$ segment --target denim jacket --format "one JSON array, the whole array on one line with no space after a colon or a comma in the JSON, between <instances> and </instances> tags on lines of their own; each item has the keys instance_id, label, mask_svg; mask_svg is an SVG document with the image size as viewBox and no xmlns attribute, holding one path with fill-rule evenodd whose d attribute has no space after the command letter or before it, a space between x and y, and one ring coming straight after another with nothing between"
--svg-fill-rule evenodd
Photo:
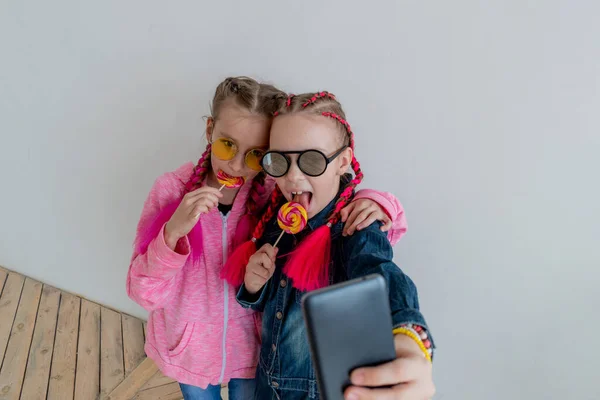
<instances>
[{"instance_id":1,"label":"denim jacket","mask_svg":"<svg viewBox=\"0 0 600 400\"><path fill-rule=\"evenodd\" d=\"M294 399L319 398L316 377L310 357L310 352L301 309L301 298L303 293L293 287L290 279L281 271L288 257L279 256L276 261L276 268L272 277L259 292L253 295L247 292L243 284L238 293L237 300L242 306L263 312L262 327L262 339L257 376L255 399ZM343 223L338 223L332 226L332 265L331 282L335 283L368 275L372 273L379 273L386 279L394 327L409 323L419 324L427 329L427 325L420 311L416 286L392 261L393 251L385 233L380 231L381 223L377 222L349 237L342 236ZM326 208L308 221L307 228L296 236L285 234L278 244L279 255L287 255L302 238L325 223L335 204L335 199ZM275 217L268 224L262 239L257 242L257 249L265 243L273 244L281 232Z\"/></svg>"}]
</instances>

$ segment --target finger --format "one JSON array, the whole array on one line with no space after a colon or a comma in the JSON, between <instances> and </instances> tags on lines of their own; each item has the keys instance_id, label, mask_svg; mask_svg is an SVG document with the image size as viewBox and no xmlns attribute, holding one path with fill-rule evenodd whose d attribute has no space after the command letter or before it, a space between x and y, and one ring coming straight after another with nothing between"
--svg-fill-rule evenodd
<instances>
[{"instance_id":1,"label":"finger","mask_svg":"<svg viewBox=\"0 0 600 400\"><path fill-rule=\"evenodd\" d=\"M194 206L192 210L188 215L194 219L198 219L199 218L201 214L205 213L209 210L208 209L205 205L199 204L195 206Z\"/></svg>"},{"instance_id":2,"label":"finger","mask_svg":"<svg viewBox=\"0 0 600 400\"><path fill-rule=\"evenodd\" d=\"M274 262L275 260L278 249L274 248L272 245L267 243L260 249L261 252L267 255L270 259L270 260Z\"/></svg>"},{"instance_id":3,"label":"finger","mask_svg":"<svg viewBox=\"0 0 600 400\"><path fill-rule=\"evenodd\" d=\"M191 206L191 210L199 206L203 207L208 211L218 206L218 200L213 198L207 198L201 197L195 202L193 206Z\"/></svg>"},{"instance_id":4,"label":"finger","mask_svg":"<svg viewBox=\"0 0 600 400\"><path fill-rule=\"evenodd\" d=\"M376 213L371 213L368 218L367 218L363 221L357 225L356 229L359 231L366 228L378 220Z\"/></svg>"},{"instance_id":5,"label":"finger","mask_svg":"<svg viewBox=\"0 0 600 400\"><path fill-rule=\"evenodd\" d=\"M206 201L210 201L215 203L218 204L219 200L219 198L215 195L212 193L204 193L200 196L199 196L196 198L195 199L196 202Z\"/></svg>"},{"instance_id":6,"label":"finger","mask_svg":"<svg viewBox=\"0 0 600 400\"><path fill-rule=\"evenodd\" d=\"M211 206L216 200L218 205L218 199L215 197L208 197L202 193L196 196L187 198L183 200L184 209L191 213L195 207L199 204L203 204L208 205L210 201Z\"/></svg>"},{"instance_id":7,"label":"finger","mask_svg":"<svg viewBox=\"0 0 600 400\"><path fill-rule=\"evenodd\" d=\"M223 197L223 193L218 190L220 189L208 186L204 186L200 188L194 191L194 192L203 193L208 193L213 194L220 198Z\"/></svg>"},{"instance_id":8,"label":"finger","mask_svg":"<svg viewBox=\"0 0 600 400\"><path fill-rule=\"evenodd\" d=\"M382 232L386 232L390 230L391 229L393 225L391 219L387 216L381 221L385 223L384 224L381 228L381 229Z\"/></svg>"},{"instance_id":9,"label":"finger","mask_svg":"<svg viewBox=\"0 0 600 400\"><path fill-rule=\"evenodd\" d=\"M203 194L208 193L214 194L219 197L222 197L222 193L218 192L216 189L206 186L204 186L187 193L184 195L184 199L194 199Z\"/></svg>"},{"instance_id":10,"label":"finger","mask_svg":"<svg viewBox=\"0 0 600 400\"><path fill-rule=\"evenodd\" d=\"M394 395L395 395L392 388L378 389L369 389L361 387L350 386L345 392L344 398L350 400L355 400L388 399L395 399Z\"/></svg>"},{"instance_id":11,"label":"finger","mask_svg":"<svg viewBox=\"0 0 600 400\"><path fill-rule=\"evenodd\" d=\"M340 214L342 223L343 222L346 222L347 219L352 210L355 208L356 204L353 202L352 202L341 210Z\"/></svg>"},{"instance_id":12,"label":"finger","mask_svg":"<svg viewBox=\"0 0 600 400\"><path fill-rule=\"evenodd\" d=\"M435 390L433 384L429 385L425 385L414 382L397 385L390 388L369 388L350 386L345 392L345 398L348 399L367 400L374 399L407 399L429 399L434 396Z\"/></svg>"},{"instance_id":13,"label":"finger","mask_svg":"<svg viewBox=\"0 0 600 400\"><path fill-rule=\"evenodd\" d=\"M260 264L270 272L271 272L273 264L273 262L271 258L265 253L260 253L259 256L258 260Z\"/></svg>"},{"instance_id":14,"label":"finger","mask_svg":"<svg viewBox=\"0 0 600 400\"><path fill-rule=\"evenodd\" d=\"M350 213L345 223L344 230L344 235L352 234L351 233L350 228L354 225L357 218L363 210L364 209L357 206L356 205Z\"/></svg>"},{"instance_id":15,"label":"finger","mask_svg":"<svg viewBox=\"0 0 600 400\"><path fill-rule=\"evenodd\" d=\"M250 272L255 275L265 280L269 279L269 271L261 265L259 264L255 264L251 270Z\"/></svg>"},{"instance_id":16,"label":"finger","mask_svg":"<svg viewBox=\"0 0 600 400\"><path fill-rule=\"evenodd\" d=\"M363 222L367 219L369 215L373 213L373 210L369 207L364 209L359 213L358 213L353 221L348 228L348 234L353 235L356 230L359 224Z\"/></svg>"},{"instance_id":17,"label":"finger","mask_svg":"<svg viewBox=\"0 0 600 400\"><path fill-rule=\"evenodd\" d=\"M378 366L361 368L357 369L351 373L351 384L359 386L367 386L374 387L395 385L409 382L425 372L422 363L413 358L398 358L390 362Z\"/></svg>"}]
</instances>

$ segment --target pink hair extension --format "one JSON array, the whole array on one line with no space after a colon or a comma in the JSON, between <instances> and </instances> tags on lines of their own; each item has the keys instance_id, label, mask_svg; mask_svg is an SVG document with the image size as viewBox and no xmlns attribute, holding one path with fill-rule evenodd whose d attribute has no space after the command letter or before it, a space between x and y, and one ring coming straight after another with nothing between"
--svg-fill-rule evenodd
<instances>
[{"instance_id":1,"label":"pink hair extension","mask_svg":"<svg viewBox=\"0 0 600 400\"><path fill-rule=\"evenodd\" d=\"M258 203L264 194L266 189L264 187L266 175L261 171L252 181L252 186L249 193L246 205L246 213L243 215L238 223L234 237L233 244L233 248L237 248L241 244L250 239L251 234L257 223L257 215L259 211L258 207Z\"/></svg>"},{"instance_id":2,"label":"pink hair extension","mask_svg":"<svg viewBox=\"0 0 600 400\"><path fill-rule=\"evenodd\" d=\"M200 187L207 174L210 169L210 164L211 144L209 143L197 164L194 168L192 175L188 181L185 186L186 193L194 190Z\"/></svg>"}]
</instances>

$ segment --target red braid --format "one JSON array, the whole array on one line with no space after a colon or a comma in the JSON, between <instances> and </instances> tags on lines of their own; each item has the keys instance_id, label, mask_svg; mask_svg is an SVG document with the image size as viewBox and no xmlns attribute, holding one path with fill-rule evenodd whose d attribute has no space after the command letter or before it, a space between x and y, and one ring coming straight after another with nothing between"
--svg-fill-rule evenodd
<instances>
[{"instance_id":1,"label":"red braid","mask_svg":"<svg viewBox=\"0 0 600 400\"><path fill-rule=\"evenodd\" d=\"M255 176L255 177L252 181L246 204L246 211L239 221L236 230L233 241L233 248L236 248L240 245L250 239L252 231L256 225L259 211L258 207L262 200L265 193L265 173L262 172Z\"/></svg>"},{"instance_id":2,"label":"red braid","mask_svg":"<svg viewBox=\"0 0 600 400\"><path fill-rule=\"evenodd\" d=\"M332 224L336 223L339 219L341 210L345 207L352 198L354 194L354 190L356 187L362 180L364 176L356 158L353 154L351 165L355 175L351 182L347 184L340 196L336 204L329 221ZM323 112L322 115L336 120L344 126L347 132L349 140L349 147L354 151L354 135L348 122L337 114L329 112Z\"/></svg>"},{"instance_id":3,"label":"red braid","mask_svg":"<svg viewBox=\"0 0 600 400\"><path fill-rule=\"evenodd\" d=\"M266 176L264 172L260 172L260 173L256 175L252 182L252 185L246 205L246 210L248 214L256 215L258 211L258 205L261 199L265 192L265 180Z\"/></svg>"},{"instance_id":4,"label":"red braid","mask_svg":"<svg viewBox=\"0 0 600 400\"><path fill-rule=\"evenodd\" d=\"M186 193L194 190L200 187L210 169L211 144L209 143L197 164L194 168L192 175L188 181L185 185L185 189Z\"/></svg>"},{"instance_id":5,"label":"red braid","mask_svg":"<svg viewBox=\"0 0 600 400\"><path fill-rule=\"evenodd\" d=\"M291 254L289 259L284 268L284 273L292 279L293 286L302 291L309 291L328 286L330 275L329 269L331 260L331 226L339 220L340 212L353 197L355 188L364 178L358 162L353 155L351 163L355 176L353 180L347 184L337 201L327 224L320 227L303 240ZM353 133L347 121L335 113L323 112L322 116L333 118L345 127L349 140L349 146L354 152L354 140ZM304 104L312 104L319 97L313 96L310 101Z\"/></svg>"},{"instance_id":6,"label":"red braid","mask_svg":"<svg viewBox=\"0 0 600 400\"><path fill-rule=\"evenodd\" d=\"M252 235L252 239L240 245L237 248L228 259L221 272L220 276L234 286L240 286L244 282L245 270L250 258L256 251L256 240L260 238L263 234L266 226L275 213L282 196L280 189L276 187L271 196L269 204L262 217L257 224Z\"/></svg>"},{"instance_id":7,"label":"red braid","mask_svg":"<svg viewBox=\"0 0 600 400\"><path fill-rule=\"evenodd\" d=\"M259 222L258 222L252 236L254 240L261 238L268 222L274 216L282 196L282 193L277 186L272 193L268 206Z\"/></svg>"}]
</instances>

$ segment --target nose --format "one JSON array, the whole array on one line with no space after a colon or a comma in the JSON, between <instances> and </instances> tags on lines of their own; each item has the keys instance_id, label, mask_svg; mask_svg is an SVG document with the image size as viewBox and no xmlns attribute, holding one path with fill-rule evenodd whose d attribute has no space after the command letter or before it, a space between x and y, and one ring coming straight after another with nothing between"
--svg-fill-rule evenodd
<instances>
[{"instance_id":1,"label":"nose","mask_svg":"<svg viewBox=\"0 0 600 400\"><path fill-rule=\"evenodd\" d=\"M299 168L297 163L297 159L293 158L295 159L291 159L291 161L289 169L286 175L286 179L290 182L292 183L296 183L300 181L305 179L305 177L303 173Z\"/></svg>"},{"instance_id":2,"label":"nose","mask_svg":"<svg viewBox=\"0 0 600 400\"><path fill-rule=\"evenodd\" d=\"M244 168L245 163L244 158L246 157L242 154L238 153L229 163L229 166L233 172L238 174L242 172Z\"/></svg>"}]
</instances>

